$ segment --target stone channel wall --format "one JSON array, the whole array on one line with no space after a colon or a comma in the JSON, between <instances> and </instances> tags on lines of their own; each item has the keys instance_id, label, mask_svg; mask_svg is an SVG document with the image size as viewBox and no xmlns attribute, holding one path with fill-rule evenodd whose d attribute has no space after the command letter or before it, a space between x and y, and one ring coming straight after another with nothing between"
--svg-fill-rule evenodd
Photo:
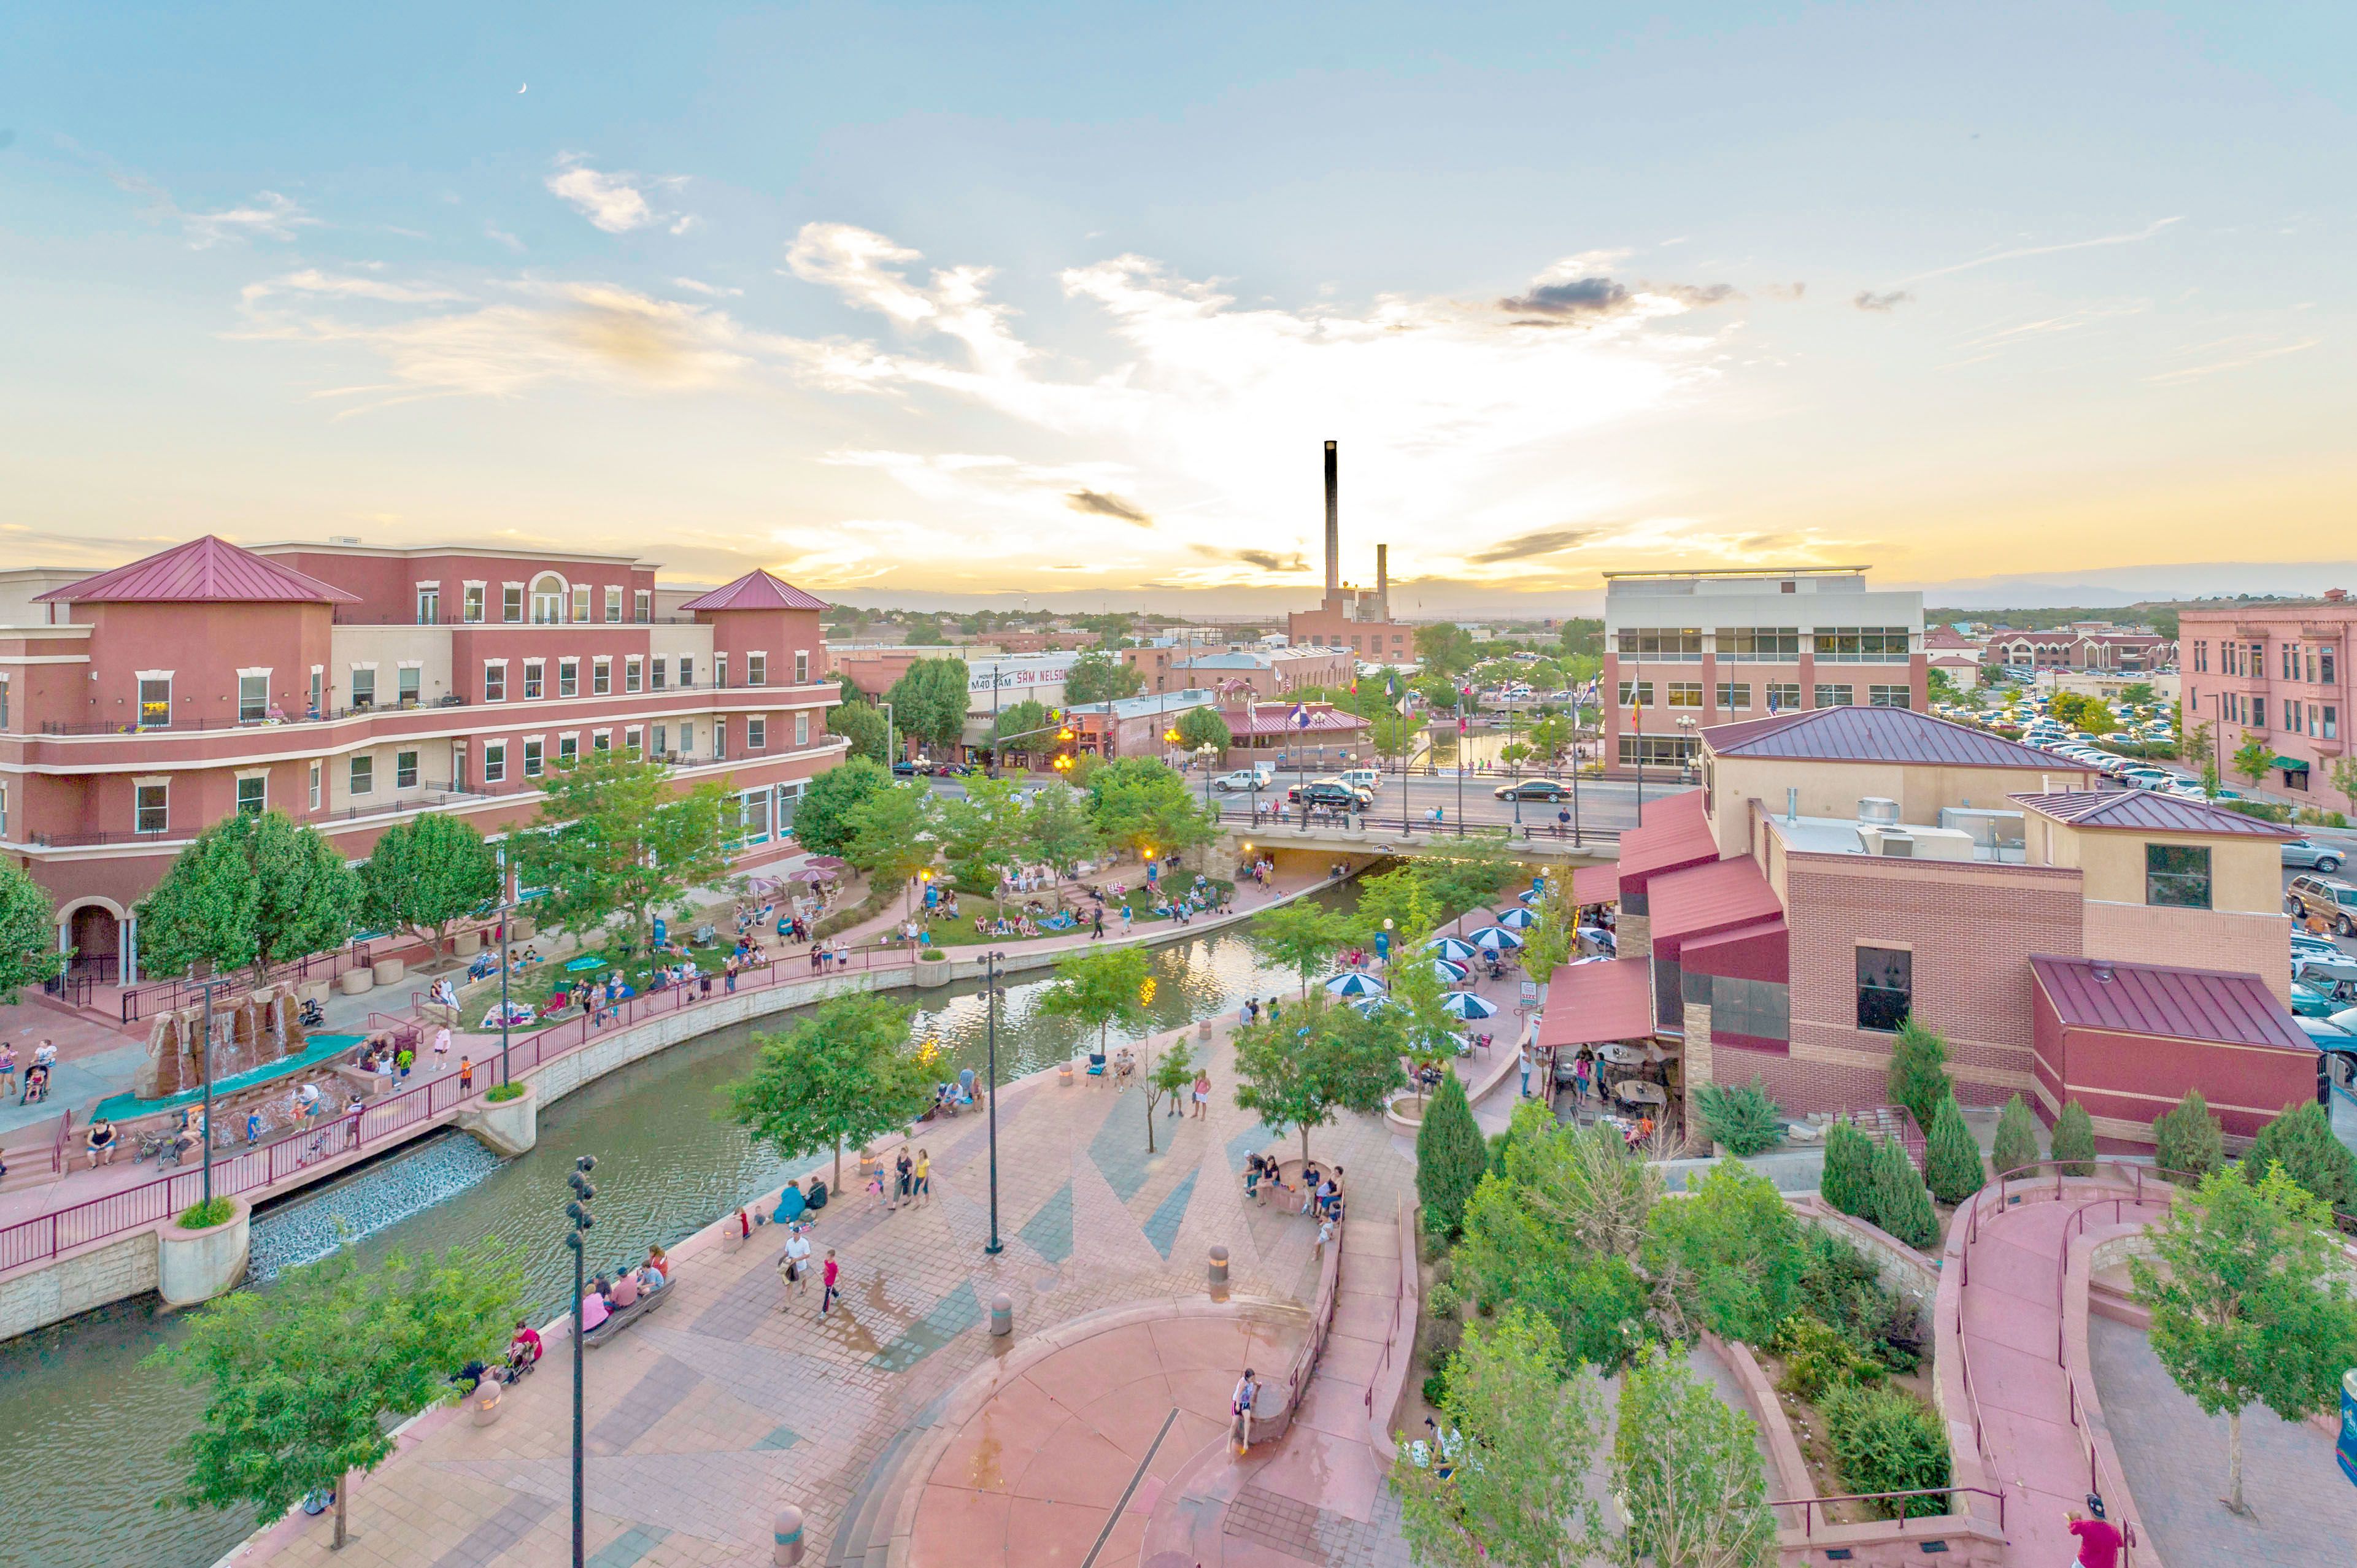
<instances>
[{"instance_id":1,"label":"stone channel wall","mask_svg":"<svg viewBox=\"0 0 2357 1568\"><path fill-rule=\"evenodd\" d=\"M153 1230L129 1234L60 1259L46 1268L27 1271L0 1282L0 1339L9 1338L109 1304L156 1290L158 1283L158 1241Z\"/></svg>"}]
</instances>

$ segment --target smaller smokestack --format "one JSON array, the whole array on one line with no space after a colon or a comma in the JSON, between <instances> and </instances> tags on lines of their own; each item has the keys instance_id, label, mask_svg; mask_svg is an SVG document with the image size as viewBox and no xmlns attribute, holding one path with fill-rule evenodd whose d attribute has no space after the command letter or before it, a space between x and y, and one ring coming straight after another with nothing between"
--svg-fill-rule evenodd
<instances>
[{"instance_id":1,"label":"smaller smokestack","mask_svg":"<svg viewBox=\"0 0 2357 1568\"><path fill-rule=\"evenodd\" d=\"M1339 469L1338 443L1329 439L1324 443L1324 472L1325 503L1324 533L1327 596L1330 598L1339 596L1340 586L1339 557Z\"/></svg>"},{"instance_id":2,"label":"smaller smokestack","mask_svg":"<svg viewBox=\"0 0 2357 1568\"><path fill-rule=\"evenodd\" d=\"M1388 622L1388 591L1387 544L1378 543L1376 547L1376 591L1381 618Z\"/></svg>"}]
</instances>

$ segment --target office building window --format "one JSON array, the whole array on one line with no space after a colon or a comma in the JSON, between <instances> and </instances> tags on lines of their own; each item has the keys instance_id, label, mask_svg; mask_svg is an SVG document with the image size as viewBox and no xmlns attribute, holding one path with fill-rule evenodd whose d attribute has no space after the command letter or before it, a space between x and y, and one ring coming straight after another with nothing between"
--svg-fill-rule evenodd
<instances>
[{"instance_id":1,"label":"office building window","mask_svg":"<svg viewBox=\"0 0 2357 1568\"><path fill-rule=\"evenodd\" d=\"M532 619L533 624L548 625L560 623L563 619L565 596L561 580L552 574L544 574L534 579L531 586Z\"/></svg>"},{"instance_id":2,"label":"office building window","mask_svg":"<svg viewBox=\"0 0 2357 1568\"><path fill-rule=\"evenodd\" d=\"M692 688L694 682L694 660L689 656L682 656L679 660L679 684L682 689Z\"/></svg>"},{"instance_id":3,"label":"office building window","mask_svg":"<svg viewBox=\"0 0 2357 1568\"><path fill-rule=\"evenodd\" d=\"M419 585L415 595L416 624L430 625L437 624L439 619L439 586Z\"/></svg>"},{"instance_id":4,"label":"office building window","mask_svg":"<svg viewBox=\"0 0 2357 1568\"><path fill-rule=\"evenodd\" d=\"M626 727L624 735L624 747L627 752L637 754L641 750L642 741L642 727L634 725Z\"/></svg>"},{"instance_id":5,"label":"office building window","mask_svg":"<svg viewBox=\"0 0 2357 1568\"><path fill-rule=\"evenodd\" d=\"M811 714L806 711L796 711L794 726L795 746L799 748L807 746L810 743Z\"/></svg>"},{"instance_id":6,"label":"office building window","mask_svg":"<svg viewBox=\"0 0 2357 1568\"><path fill-rule=\"evenodd\" d=\"M1749 662L1797 662L1800 650L1800 629L1796 627L1772 628L1718 628L1715 635L1716 655L1721 660Z\"/></svg>"},{"instance_id":7,"label":"office building window","mask_svg":"<svg viewBox=\"0 0 2357 1568\"><path fill-rule=\"evenodd\" d=\"M7 792L5 785L0 785L0 841L5 841L7 837L8 827L7 815Z\"/></svg>"},{"instance_id":8,"label":"office building window","mask_svg":"<svg viewBox=\"0 0 2357 1568\"><path fill-rule=\"evenodd\" d=\"M2290 644L2280 645L2279 651L2282 679L2289 681L2298 679L2298 660L2297 648Z\"/></svg>"},{"instance_id":9,"label":"office building window","mask_svg":"<svg viewBox=\"0 0 2357 1568\"><path fill-rule=\"evenodd\" d=\"M1751 707L1752 688L1749 682L1722 682L1717 683L1717 705L1721 710L1735 711L1746 711Z\"/></svg>"},{"instance_id":10,"label":"office building window","mask_svg":"<svg viewBox=\"0 0 2357 1568\"><path fill-rule=\"evenodd\" d=\"M138 784L135 789L135 832L143 834L162 834L167 831L168 812L168 785L164 783Z\"/></svg>"},{"instance_id":11,"label":"office building window","mask_svg":"<svg viewBox=\"0 0 2357 1568\"><path fill-rule=\"evenodd\" d=\"M1868 687L1870 705L1875 707L1905 709L1911 708L1911 689L1903 685L1872 685Z\"/></svg>"},{"instance_id":12,"label":"office building window","mask_svg":"<svg viewBox=\"0 0 2357 1568\"><path fill-rule=\"evenodd\" d=\"M577 736L574 735L560 736L558 744L557 759L560 767L570 767L577 758Z\"/></svg>"},{"instance_id":13,"label":"office building window","mask_svg":"<svg viewBox=\"0 0 2357 1568\"><path fill-rule=\"evenodd\" d=\"M522 764L524 776L528 778L541 777L544 769L544 741L538 738L528 738L522 742Z\"/></svg>"},{"instance_id":14,"label":"office building window","mask_svg":"<svg viewBox=\"0 0 2357 1568\"><path fill-rule=\"evenodd\" d=\"M694 725L689 723L683 723L680 727L680 753L684 756L693 750L694 744Z\"/></svg>"},{"instance_id":15,"label":"office building window","mask_svg":"<svg viewBox=\"0 0 2357 1568\"><path fill-rule=\"evenodd\" d=\"M2327 647L2319 651L2319 683L2329 685L2336 683L2336 654L2333 649Z\"/></svg>"},{"instance_id":16,"label":"office building window","mask_svg":"<svg viewBox=\"0 0 2357 1568\"><path fill-rule=\"evenodd\" d=\"M2195 672L2208 672L2208 645L2206 640L2196 640L2193 645L2193 669Z\"/></svg>"},{"instance_id":17,"label":"office building window","mask_svg":"<svg viewBox=\"0 0 2357 1568\"><path fill-rule=\"evenodd\" d=\"M592 618L592 588L587 585L576 585L572 591L572 619L576 622L588 622Z\"/></svg>"},{"instance_id":18,"label":"office building window","mask_svg":"<svg viewBox=\"0 0 2357 1568\"><path fill-rule=\"evenodd\" d=\"M611 663L609 658L601 657L593 660L592 683L592 694L601 696L610 694L611 687Z\"/></svg>"},{"instance_id":19,"label":"office building window","mask_svg":"<svg viewBox=\"0 0 2357 1568\"><path fill-rule=\"evenodd\" d=\"M395 785L398 789L414 789L419 782L418 752L414 750L396 752Z\"/></svg>"},{"instance_id":20,"label":"office building window","mask_svg":"<svg viewBox=\"0 0 2357 1568\"><path fill-rule=\"evenodd\" d=\"M638 656L630 656L626 659L625 678L625 693L635 693L642 690L642 671L641 659Z\"/></svg>"},{"instance_id":21,"label":"office building window","mask_svg":"<svg viewBox=\"0 0 2357 1568\"><path fill-rule=\"evenodd\" d=\"M634 592L634 618L640 623L651 622L651 590L640 589Z\"/></svg>"},{"instance_id":22,"label":"office building window","mask_svg":"<svg viewBox=\"0 0 2357 1568\"><path fill-rule=\"evenodd\" d=\"M171 681L168 677L158 679L141 678L137 683L138 711L138 725L141 729L167 727L170 722Z\"/></svg>"},{"instance_id":23,"label":"office building window","mask_svg":"<svg viewBox=\"0 0 2357 1568\"><path fill-rule=\"evenodd\" d=\"M609 623L619 623L622 618L622 590L619 587L609 586L605 591L605 620Z\"/></svg>"},{"instance_id":24,"label":"office building window","mask_svg":"<svg viewBox=\"0 0 2357 1568\"><path fill-rule=\"evenodd\" d=\"M5 731L10 726L10 682L7 676L0 674L0 731Z\"/></svg>"},{"instance_id":25,"label":"office building window","mask_svg":"<svg viewBox=\"0 0 2357 1568\"><path fill-rule=\"evenodd\" d=\"M258 816L264 813L267 807L266 776L255 775L236 779L236 811L240 815Z\"/></svg>"},{"instance_id":26,"label":"office building window","mask_svg":"<svg viewBox=\"0 0 2357 1568\"><path fill-rule=\"evenodd\" d=\"M506 746L504 742L485 742L483 748L483 779L486 783L496 783L505 780Z\"/></svg>"},{"instance_id":27,"label":"office building window","mask_svg":"<svg viewBox=\"0 0 2357 1568\"><path fill-rule=\"evenodd\" d=\"M520 623L523 620L524 587L520 584L503 585L503 621L510 623Z\"/></svg>"},{"instance_id":28,"label":"office building window","mask_svg":"<svg viewBox=\"0 0 2357 1568\"><path fill-rule=\"evenodd\" d=\"M523 697L528 700L538 700L544 695L544 661L538 660L526 660L523 666Z\"/></svg>"},{"instance_id":29,"label":"office building window","mask_svg":"<svg viewBox=\"0 0 2357 1568\"><path fill-rule=\"evenodd\" d=\"M400 668L397 671L397 693L399 704L405 707L416 705L420 700L422 670L414 665Z\"/></svg>"},{"instance_id":30,"label":"office building window","mask_svg":"<svg viewBox=\"0 0 2357 1568\"><path fill-rule=\"evenodd\" d=\"M1905 627L1823 628L1813 634L1813 653L1817 659L1848 662L1875 662L1903 661L1910 654L1910 632Z\"/></svg>"},{"instance_id":31,"label":"office building window","mask_svg":"<svg viewBox=\"0 0 2357 1568\"><path fill-rule=\"evenodd\" d=\"M315 812L321 809L323 787L323 764L317 759L308 764L307 778L307 792L308 809Z\"/></svg>"},{"instance_id":32,"label":"office building window","mask_svg":"<svg viewBox=\"0 0 2357 1568\"><path fill-rule=\"evenodd\" d=\"M1671 708L1684 708L1699 709L1703 707L1703 685L1699 682L1673 682L1667 684L1667 706Z\"/></svg>"},{"instance_id":33,"label":"office building window","mask_svg":"<svg viewBox=\"0 0 2357 1568\"><path fill-rule=\"evenodd\" d=\"M1710 1006L1713 1037L1728 1035L1777 1042L1789 1042L1789 989L1785 983L1706 975L1689 972L1684 974L1688 1003L1701 1002ZM1706 982L1708 995L1695 995L1695 981Z\"/></svg>"},{"instance_id":34,"label":"office building window","mask_svg":"<svg viewBox=\"0 0 2357 1568\"><path fill-rule=\"evenodd\" d=\"M715 761L725 761L727 754L727 723L726 719L716 720L714 727L713 757Z\"/></svg>"},{"instance_id":35,"label":"office building window","mask_svg":"<svg viewBox=\"0 0 2357 1568\"><path fill-rule=\"evenodd\" d=\"M462 607L462 621L471 624L483 622L485 617L485 606L486 585L482 584L468 584L463 590Z\"/></svg>"},{"instance_id":36,"label":"office building window","mask_svg":"<svg viewBox=\"0 0 2357 1568\"><path fill-rule=\"evenodd\" d=\"M2298 702L2287 698L2283 700L2283 727L2296 734L2301 729L2301 723Z\"/></svg>"},{"instance_id":37,"label":"office building window","mask_svg":"<svg viewBox=\"0 0 2357 1568\"><path fill-rule=\"evenodd\" d=\"M371 794L373 787L373 756L363 754L350 757L349 793L356 797Z\"/></svg>"},{"instance_id":38,"label":"office building window","mask_svg":"<svg viewBox=\"0 0 2357 1568\"><path fill-rule=\"evenodd\" d=\"M242 675L239 676L239 718L241 723L257 723L268 717L268 674Z\"/></svg>"},{"instance_id":39,"label":"office building window","mask_svg":"<svg viewBox=\"0 0 2357 1568\"><path fill-rule=\"evenodd\" d=\"M766 686L767 660L765 651L749 651L747 656L746 680L748 686Z\"/></svg>"},{"instance_id":40,"label":"office building window","mask_svg":"<svg viewBox=\"0 0 2357 1568\"><path fill-rule=\"evenodd\" d=\"M369 710L375 706L375 670L371 667L352 666L350 671L350 706L356 711Z\"/></svg>"},{"instance_id":41,"label":"office building window","mask_svg":"<svg viewBox=\"0 0 2357 1568\"><path fill-rule=\"evenodd\" d=\"M797 684L807 684L811 678L811 655L807 650L799 650L794 653L794 680Z\"/></svg>"},{"instance_id":42,"label":"office building window","mask_svg":"<svg viewBox=\"0 0 2357 1568\"><path fill-rule=\"evenodd\" d=\"M2212 908L2211 848L2204 846L2148 843L2146 847L2147 905L2207 910Z\"/></svg>"},{"instance_id":43,"label":"office building window","mask_svg":"<svg viewBox=\"0 0 2357 1568\"><path fill-rule=\"evenodd\" d=\"M665 755L668 750L669 734L668 725L655 725L652 730L652 746L653 755L660 757Z\"/></svg>"},{"instance_id":44,"label":"office building window","mask_svg":"<svg viewBox=\"0 0 2357 1568\"><path fill-rule=\"evenodd\" d=\"M1817 683L1814 687L1814 708L1853 705L1854 689L1851 685Z\"/></svg>"},{"instance_id":45,"label":"office building window","mask_svg":"<svg viewBox=\"0 0 2357 1568\"><path fill-rule=\"evenodd\" d=\"M2337 739L2337 704L2322 704L2320 708L2320 725L2319 738Z\"/></svg>"},{"instance_id":46,"label":"office building window","mask_svg":"<svg viewBox=\"0 0 2357 1568\"><path fill-rule=\"evenodd\" d=\"M1640 682L1623 681L1619 683L1619 706L1623 707L1652 705L1654 693L1653 682L1647 681Z\"/></svg>"},{"instance_id":47,"label":"office building window","mask_svg":"<svg viewBox=\"0 0 2357 1568\"><path fill-rule=\"evenodd\" d=\"M656 658L651 660L651 689L656 691L666 690L669 660L664 658Z\"/></svg>"},{"instance_id":48,"label":"office building window","mask_svg":"<svg viewBox=\"0 0 2357 1568\"><path fill-rule=\"evenodd\" d=\"M564 659L559 661L559 684L558 696L563 697L572 697L578 694L578 659Z\"/></svg>"},{"instance_id":49,"label":"office building window","mask_svg":"<svg viewBox=\"0 0 2357 1568\"><path fill-rule=\"evenodd\" d=\"M1675 661L1699 661L1702 655L1702 633L1699 628L1623 628L1617 631L1617 651L1622 659L1640 658L1649 660Z\"/></svg>"},{"instance_id":50,"label":"office building window","mask_svg":"<svg viewBox=\"0 0 2357 1568\"><path fill-rule=\"evenodd\" d=\"M759 715L748 718L748 749L758 751L766 749L766 720Z\"/></svg>"},{"instance_id":51,"label":"office building window","mask_svg":"<svg viewBox=\"0 0 2357 1568\"><path fill-rule=\"evenodd\" d=\"M1800 686L1793 682L1769 683L1766 689L1765 698L1768 708L1772 712L1780 713L1798 710L1802 705Z\"/></svg>"},{"instance_id":52,"label":"office building window","mask_svg":"<svg viewBox=\"0 0 2357 1568\"><path fill-rule=\"evenodd\" d=\"M1693 757L1695 746L1694 737L1682 735L1672 736L1623 734L1619 738L1620 761L1624 766L1636 766L1678 768L1686 765Z\"/></svg>"},{"instance_id":53,"label":"office building window","mask_svg":"<svg viewBox=\"0 0 2357 1568\"><path fill-rule=\"evenodd\" d=\"M504 701L506 690L506 666L503 660L486 662L484 676L484 702L489 703Z\"/></svg>"},{"instance_id":54,"label":"office building window","mask_svg":"<svg viewBox=\"0 0 2357 1568\"><path fill-rule=\"evenodd\" d=\"M1894 1033L1900 1027L1911 1009L1911 951L1905 950L1859 946L1856 955L1857 1027L1868 1030Z\"/></svg>"}]
</instances>

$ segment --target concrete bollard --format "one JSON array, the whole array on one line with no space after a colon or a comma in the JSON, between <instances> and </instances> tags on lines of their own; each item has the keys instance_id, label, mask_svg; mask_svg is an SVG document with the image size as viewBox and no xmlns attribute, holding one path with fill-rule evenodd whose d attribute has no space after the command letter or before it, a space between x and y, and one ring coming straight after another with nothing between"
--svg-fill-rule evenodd
<instances>
[{"instance_id":1,"label":"concrete bollard","mask_svg":"<svg viewBox=\"0 0 2357 1568\"><path fill-rule=\"evenodd\" d=\"M490 1425L498 1419L502 1401L500 1384L486 1377L468 1402L473 1425L479 1427Z\"/></svg>"},{"instance_id":2,"label":"concrete bollard","mask_svg":"<svg viewBox=\"0 0 2357 1568\"><path fill-rule=\"evenodd\" d=\"M1012 1330L1012 1298L1004 1293L994 1296L990 1310L990 1335L996 1337L1010 1337Z\"/></svg>"},{"instance_id":3,"label":"concrete bollard","mask_svg":"<svg viewBox=\"0 0 2357 1568\"><path fill-rule=\"evenodd\" d=\"M1225 1287L1229 1282L1229 1250L1223 1245L1212 1245L1210 1250L1209 1282L1213 1288Z\"/></svg>"},{"instance_id":4,"label":"concrete bollard","mask_svg":"<svg viewBox=\"0 0 2357 1568\"><path fill-rule=\"evenodd\" d=\"M773 1562L775 1568L793 1568L804 1560L803 1513L797 1506L781 1506L775 1516Z\"/></svg>"},{"instance_id":5,"label":"concrete bollard","mask_svg":"<svg viewBox=\"0 0 2357 1568\"><path fill-rule=\"evenodd\" d=\"M1060 1084L1064 1087L1070 1087L1073 1081L1073 1064L1069 1058L1060 1063L1059 1073Z\"/></svg>"}]
</instances>

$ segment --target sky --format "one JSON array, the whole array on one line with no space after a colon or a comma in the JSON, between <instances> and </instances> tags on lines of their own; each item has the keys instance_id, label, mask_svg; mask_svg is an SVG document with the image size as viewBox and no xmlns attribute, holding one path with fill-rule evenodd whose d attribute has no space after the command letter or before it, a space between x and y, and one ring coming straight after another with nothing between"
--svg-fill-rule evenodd
<instances>
[{"instance_id":1,"label":"sky","mask_svg":"<svg viewBox=\"0 0 2357 1568\"><path fill-rule=\"evenodd\" d=\"M1388 542L1397 613L1564 614L1590 607L1604 571L1866 563L1890 584L2177 588L2357 586L2357 450L2350 440L2357 338L2357 7L2307 5L1427 5L142 6L25 0L0 18L0 564L110 564L195 535L576 548L641 554L680 581L717 582L759 564L826 596L863 604L1257 609L1312 603L1322 586L1321 442L1340 442L1344 576L1363 583Z\"/></svg>"}]
</instances>

